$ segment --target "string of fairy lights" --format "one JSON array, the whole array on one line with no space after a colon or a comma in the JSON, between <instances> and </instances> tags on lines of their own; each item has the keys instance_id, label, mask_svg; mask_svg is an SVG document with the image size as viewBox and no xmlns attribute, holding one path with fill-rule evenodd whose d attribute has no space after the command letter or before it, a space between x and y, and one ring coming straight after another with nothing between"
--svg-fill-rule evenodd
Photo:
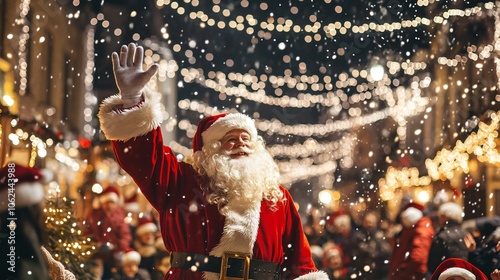
<instances>
[{"instance_id":1,"label":"string of fairy lights","mask_svg":"<svg viewBox=\"0 0 500 280\"><path fill-rule=\"evenodd\" d=\"M27 53L27 44L30 37L29 32L30 32L30 28L28 20L26 18L30 10L30 0L23 0L20 5L20 13L19 18L16 23L17 25L21 26L21 32L19 36L18 56L19 92L19 96L24 96L26 93L28 81L27 78L27 73L28 65L26 51Z\"/></svg>"},{"instance_id":2,"label":"string of fairy lights","mask_svg":"<svg viewBox=\"0 0 500 280\"><path fill-rule=\"evenodd\" d=\"M477 133L473 132L468 136L464 142L458 140L452 150L444 148L437 152L436 156L432 159L425 159L425 165L429 176L420 176L417 167L399 169L392 167L388 168L385 178L379 179L379 186L381 191L381 195L384 200L391 200L395 191L400 188L407 188L413 186L424 186L430 184L431 181L444 180L446 179L451 180L457 172L469 173L469 161L470 155L475 155L477 159L481 162L492 164L496 164L500 163L500 154L496 147L495 139L498 138L498 132L500 120L500 111L491 113L491 122L488 124L484 122L479 123Z\"/></svg>"},{"instance_id":3,"label":"string of fairy lights","mask_svg":"<svg viewBox=\"0 0 500 280\"><path fill-rule=\"evenodd\" d=\"M261 131L271 134L305 136L314 136L323 137L332 133L337 132L344 131L352 128L371 124L390 116L397 120L401 120L409 117L418 115L426 109L429 104L429 99L415 94L409 98L406 98L408 92L402 87L396 90L401 98L389 101L390 107L364 116L358 115L345 120L329 120L324 124L308 124L286 125L280 121L275 119L271 120L256 119L255 122L257 128ZM216 113L218 110L199 101L194 101L185 99L178 102L178 107L183 110L190 110L202 113ZM192 124L189 120L181 120L179 123L179 129L187 131L188 136L193 137L196 130L196 124Z\"/></svg>"},{"instance_id":4,"label":"string of fairy lights","mask_svg":"<svg viewBox=\"0 0 500 280\"><path fill-rule=\"evenodd\" d=\"M86 51L86 57L85 74L84 83L85 89L84 100L85 108L83 112L85 124L83 130L85 137L92 140L96 130L93 124L94 120L94 110L96 106L97 99L93 92L93 88L94 76L93 78L95 64L94 59L95 54L94 51L94 47L95 29L91 27L87 27L85 47Z\"/></svg>"},{"instance_id":5,"label":"string of fairy lights","mask_svg":"<svg viewBox=\"0 0 500 280\"><path fill-rule=\"evenodd\" d=\"M201 29L207 26L212 26L222 29L229 28L243 32L243 31L250 35L254 34L261 38L269 40L272 37L271 32L278 32L299 34L304 32L304 41L308 43L321 41L324 38L334 38L337 34L344 35L351 31L359 34L371 31L380 32L391 32L408 28L415 28L421 25L429 25L433 22L439 24L445 24L450 18L457 17L468 17L483 13L483 8L490 11L494 6L494 2L488 2L483 5L465 9L449 9L440 15L430 19L423 17L417 17L412 20L402 20L401 22L383 23L377 23L373 22L360 25L356 25L349 21L339 22L322 23L316 15L311 15L308 19L312 22L303 26L294 23L292 19L281 17L276 18L272 12L266 21L260 21L253 15L249 13L245 15L233 15L231 9L221 9L220 0L213 0L212 12L216 14L216 19L211 17L204 11L201 10L189 12L188 17L193 20L199 20ZM182 6L181 2L172 0L157 0L156 5L160 7L167 6L181 16L187 13L186 9ZM200 4L198 0L186 0L182 2L192 7L192 9L196 9ZM267 3L260 3L259 7L264 13L268 8ZM299 14L299 9L293 5L290 9L291 14ZM342 11L342 6L336 6L334 11L340 14ZM241 1L241 7L248 7L249 1Z\"/></svg>"},{"instance_id":6,"label":"string of fairy lights","mask_svg":"<svg viewBox=\"0 0 500 280\"><path fill-rule=\"evenodd\" d=\"M56 259L60 259L59 251L66 251L73 255L85 258L89 258L94 252L96 250L95 243L89 236L85 237L85 236L81 228L75 221L73 210L62 207L58 204L69 202L67 198L61 194L61 191L57 183L51 182L48 189L46 198L49 203L43 210L46 216L45 224L55 228L53 230L69 228L69 232L60 231L58 242L62 248L58 251L54 251L53 254ZM69 233L74 236L70 240L64 235ZM74 201L70 201L70 205L74 205ZM80 266L81 268L84 264L82 262ZM56 236L51 236L51 238L56 238Z\"/></svg>"}]
</instances>

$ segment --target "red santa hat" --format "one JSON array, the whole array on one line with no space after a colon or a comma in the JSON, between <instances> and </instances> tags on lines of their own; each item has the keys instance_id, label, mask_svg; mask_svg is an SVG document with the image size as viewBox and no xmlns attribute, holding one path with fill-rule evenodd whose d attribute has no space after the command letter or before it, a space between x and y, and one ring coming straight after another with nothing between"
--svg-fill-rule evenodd
<instances>
[{"instance_id":1,"label":"red santa hat","mask_svg":"<svg viewBox=\"0 0 500 280\"><path fill-rule=\"evenodd\" d=\"M5 198L0 203L0 212L3 212L12 206L12 208L18 208L25 207L37 204L41 202L45 196L45 192L42 184L45 183L43 174L39 169L28 167L11 162L0 169L0 197ZM8 199L10 194L15 194L15 200L10 206Z\"/></svg>"},{"instance_id":2,"label":"red santa hat","mask_svg":"<svg viewBox=\"0 0 500 280\"><path fill-rule=\"evenodd\" d=\"M116 203L118 203L118 202L120 198L120 193L118 189L114 186L109 186L100 193L98 197L99 202L101 205L105 203L105 202L112 201Z\"/></svg>"},{"instance_id":3,"label":"red santa hat","mask_svg":"<svg viewBox=\"0 0 500 280\"><path fill-rule=\"evenodd\" d=\"M197 130L192 143L193 153L201 150L205 144L211 143L222 139L225 134L231 130L236 129L242 129L248 132L252 140L257 139L257 130L254 121L248 116L240 113L218 114L220 115L209 116L201 119L198 125Z\"/></svg>"},{"instance_id":4,"label":"red santa hat","mask_svg":"<svg viewBox=\"0 0 500 280\"><path fill-rule=\"evenodd\" d=\"M450 199L449 195L444 191L446 190L442 190L438 192L437 192L434 197L433 201L434 203L439 205L443 203L448 202Z\"/></svg>"},{"instance_id":5,"label":"red santa hat","mask_svg":"<svg viewBox=\"0 0 500 280\"><path fill-rule=\"evenodd\" d=\"M131 212L136 213L140 211L140 206L138 202L138 195L136 191L132 196L126 199L125 198L123 209L127 212Z\"/></svg>"},{"instance_id":6,"label":"red santa hat","mask_svg":"<svg viewBox=\"0 0 500 280\"><path fill-rule=\"evenodd\" d=\"M443 216L447 218L449 220L453 220L457 222L462 222L464 213L462 208L459 204L452 202L446 202L440 206L438 210L438 214Z\"/></svg>"},{"instance_id":7,"label":"red santa hat","mask_svg":"<svg viewBox=\"0 0 500 280\"><path fill-rule=\"evenodd\" d=\"M345 212L342 210L337 210L329 215L327 218L327 223L334 226L338 227L342 226L349 227L351 226L351 219L349 215Z\"/></svg>"},{"instance_id":8,"label":"red santa hat","mask_svg":"<svg viewBox=\"0 0 500 280\"><path fill-rule=\"evenodd\" d=\"M145 217L141 217L140 219L139 217L138 224L136 230L136 235L140 236L141 235L145 233L151 232L155 233L159 230L158 229L156 225L153 221L152 219Z\"/></svg>"},{"instance_id":9,"label":"red santa hat","mask_svg":"<svg viewBox=\"0 0 500 280\"><path fill-rule=\"evenodd\" d=\"M325 260L327 260L333 257L342 257L343 255L343 253L341 247L337 245L331 245L333 246L328 246L324 252L324 254L323 256Z\"/></svg>"},{"instance_id":10,"label":"red santa hat","mask_svg":"<svg viewBox=\"0 0 500 280\"><path fill-rule=\"evenodd\" d=\"M423 213L424 207L423 205L415 202L408 202L402 209L400 216L402 224L407 227L410 227L414 225L423 217Z\"/></svg>"},{"instance_id":11,"label":"red santa hat","mask_svg":"<svg viewBox=\"0 0 500 280\"><path fill-rule=\"evenodd\" d=\"M472 264L462 259L456 258L450 258L443 261L437 268L432 275L430 280L444 280L454 276L457 277L461 277L466 280L487 280L488 278L485 274Z\"/></svg>"},{"instance_id":12,"label":"red santa hat","mask_svg":"<svg viewBox=\"0 0 500 280\"><path fill-rule=\"evenodd\" d=\"M141 261L141 255L136 251L131 248L129 248L125 250L123 255L121 259L122 265L128 264L131 263L139 264Z\"/></svg>"}]
</instances>

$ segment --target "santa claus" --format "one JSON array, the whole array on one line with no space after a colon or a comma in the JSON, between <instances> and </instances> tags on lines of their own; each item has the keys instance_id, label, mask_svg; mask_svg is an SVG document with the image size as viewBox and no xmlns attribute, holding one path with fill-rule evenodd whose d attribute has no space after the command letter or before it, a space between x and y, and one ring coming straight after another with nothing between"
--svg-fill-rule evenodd
<instances>
[{"instance_id":1,"label":"santa claus","mask_svg":"<svg viewBox=\"0 0 500 280\"><path fill-rule=\"evenodd\" d=\"M130 174L148 200L160 214L161 232L166 247L172 254L172 268L166 275L166 279L319 279L328 279L327 275L315 267L308 242L304 234L300 217L289 192L278 184L279 175L277 166L270 155L264 148L263 139L259 137L253 119L240 113L222 114L201 119L193 140L193 158L188 162L179 162L171 149L163 144L160 126L163 119L159 94L144 87L157 70L157 64L143 71L143 48L134 44L121 47L120 54L112 53L114 75L120 94L107 98L100 107L99 116L103 132L112 142L115 154L122 168Z\"/></svg>"}]
</instances>

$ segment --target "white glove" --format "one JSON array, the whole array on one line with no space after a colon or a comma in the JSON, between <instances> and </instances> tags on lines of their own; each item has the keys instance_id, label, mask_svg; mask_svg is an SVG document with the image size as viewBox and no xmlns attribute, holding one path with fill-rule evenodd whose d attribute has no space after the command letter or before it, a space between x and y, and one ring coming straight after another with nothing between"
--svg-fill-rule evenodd
<instances>
[{"instance_id":1,"label":"white glove","mask_svg":"<svg viewBox=\"0 0 500 280\"><path fill-rule=\"evenodd\" d=\"M132 107L141 101L142 94L142 90L147 83L156 72L158 68L158 64L155 64L145 71L143 69L143 60L144 50L142 46L138 46L134 43L130 43L128 46L122 45L119 56L116 52L112 53L113 70L116 84L120 92L124 108L128 108Z\"/></svg>"}]
</instances>

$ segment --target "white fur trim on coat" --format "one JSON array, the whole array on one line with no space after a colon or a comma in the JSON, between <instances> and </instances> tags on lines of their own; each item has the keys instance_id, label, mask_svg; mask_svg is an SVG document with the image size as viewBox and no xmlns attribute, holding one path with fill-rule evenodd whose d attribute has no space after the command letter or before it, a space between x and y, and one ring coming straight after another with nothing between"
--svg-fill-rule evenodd
<instances>
[{"instance_id":1,"label":"white fur trim on coat","mask_svg":"<svg viewBox=\"0 0 500 280\"><path fill-rule=\"evenodd\" d=\"M102 102L98 115L102 130L108 140L126 141L135 137L142 136L159 127L164 118L163 110L161 104L161 97L159 93L155 92L147 88L143 89L144 102L138 106L126 109L122 109L123 103L120 95L114 95L107 98Z\"/></svg>"},{"instance_id":2,"label":"white fur trim on coat","mask_svg":"<svg viewBox=\"0 0 500 280\"><path fill-rule=\"evenodd\" d=\"M258 136L254 121L249 116L239 113L232 113L218 119L208 128L203 132L202 131L202 136L204 145L210 144L215 141L220 141L224 136L228 132L234 129L242 129L246 131L250 134L251 140L255 141Z\"/></svg>"},{"instance_id":3,"label":"white fur trim on coat","mask_svg":"<svg viewBox=\"0 0 500 280\"><path fill-rule=\"evenodd\" d=\"M325 272L321 271L316 271L318 272L312 272L308 274L300 276L300 277L294 279L297 280L329 280L329 278L327 274Z\"/></svg>"},{"instance_id":4,"label":"white fur trim on coat","mask_svg":"<svg viewBox=\"0 0 500 280\"><path fill-rule=\"evenodd\" d=\"M0 203L0 212L6 211L9 207L18 208L25 207L37 204L43 200L45 196L45 192L43 187L40 182L26 182L22 183L17 183L14 188L15 200L15 204L9 206L7 198L11 196L8 195L9 191L9 188L2 188L0 191L0 197L5 198L5 200Z\"/></svg>"},{"instance_id":5,"label":"white fur trim on coat","mask_svg":"<svg viewBox=\"0 0 500 280\"><path fill-rule=\"evenodd\" d=\"M231 205L236 204L240 202L235 202L227 204L227 211L225 214L225 222L221 239L218 245L211 250L210 255L212 256L221 257L224 252L234 252L250 254L251 257L253 253L253 247L256 240L260 218L260 209L262 203L258 202L253 205L246 206L240 205ZM209 280L218 280L220 275L216 273L204 272L204 279Z\"/></svg>"},{"instance_id":6,"label":"white fur trim on coat","mask_svg":"<svg viewBox=\"0 0 500 280\"><path fill-rule=\"evenodd\" d=\"M476 280L476 276L471 272L465 269L457 267L452 267L445 270L445 271L440 274L438 280L444 280L452 276L459 276L465 279L466 280Z\"/></svg>"}]
</instances>

